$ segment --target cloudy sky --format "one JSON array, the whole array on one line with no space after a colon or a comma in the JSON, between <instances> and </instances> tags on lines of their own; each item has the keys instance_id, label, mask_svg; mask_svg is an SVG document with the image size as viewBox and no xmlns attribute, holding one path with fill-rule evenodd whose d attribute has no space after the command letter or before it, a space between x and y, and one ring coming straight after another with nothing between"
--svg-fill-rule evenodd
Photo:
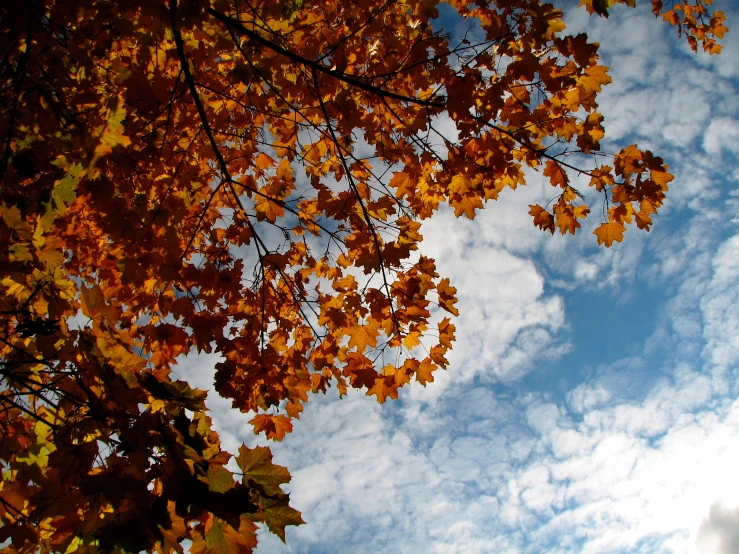
<instances>
[{"instance_id":1,"label":"cloudy sky","mask_svg":"<svg viewBox=\"0 0 739 554\"><path fill-rule=\"evenodd\" d=\"M261 533L258 554L363 552L434 553L681 553L726 554L739 552L739 206L739 7L731 0L715 0L718 8L728 12L730 30L721 57L696 56L646 10L614 9L607 23L574 8L567 16L570 32L586 31L599 42L614 80L601 97L610 150L636 142L664 157L675 175L668 201L650 233L631 231L609 250L598 248L591 227L575 238L545 235L532 226L527 204L549 201L542 181L535 176L526 189L507 193L469 222L445 210L423 226L424 250L459 290L458 339L447 370L425 389L417 384L402 391L401 400L381 405L357 392L339 401L335 394L313 397L290 437L272 447L276 462L291 468L291 502L308 524L287 530L287 546L268 533ZM226 400L208 399L225 445L233 452L239 443L257 444L245 416L232 413ZM213 358L185 359L180 371L203 389L211 389Z\"/></svg>"}]
</instances>

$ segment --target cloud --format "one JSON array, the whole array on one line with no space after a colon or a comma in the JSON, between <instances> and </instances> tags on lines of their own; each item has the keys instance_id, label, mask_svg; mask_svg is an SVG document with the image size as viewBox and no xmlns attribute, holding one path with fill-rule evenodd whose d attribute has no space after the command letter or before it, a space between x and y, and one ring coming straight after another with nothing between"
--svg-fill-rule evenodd
<instances>
[{"instance_id":1,"label":"cloud","mask_svg":"<svg viewBox=\"0 0 739 554\"><path fill-rule=\"evenodd\" d=\"M706 342L704 356L715 371L717 378L722 379L728 376L731 381L724 384L732 391L736 390L733 379L739 359L739 315L735 309L739 302L739 289L736 285L739 281L739 235L736 235L722 244L713 260L713 273L708 293L702 298L700 304L703 315L703 335Z\"/></svg>"},{"instance_id":2,"label":"cloud","mask_svg":"<svg viewBox=\"0 0 739 554\"><path fill-rule=\"evenodd\" d=\"M703 143L703 148L708 154L718 155L725 151L735 155L739 153L739 125L735 119L726 117L713 119L704 132Z\"/></svg>"},{"instance_id":3,"label":"cloud","mask_svg":"<svg viewBox=\"0 0 739 554\"><path fill-rule=\"evenodd\" d=\"M494 211L482 211L474 221L454 218L448 209L423 225L424 252L436 259L439 272L449 278L458 291L460 316L455 322L457 326L458 348L452 351L450 360L456 368L455 380L468 380L478 376L484 379L496 378L508 382L518 379L531 369L535 360L545 356L556 359L568 346L556 336L564 325L563 305L559 296L544 291L544 279L531 261L513 253L505 246L516 237L504 237L498 216L505 212L515 212L517 207L513 205ZM523 240L527 240L527 233L522 233ZM511 228L509 233L514 234L517 229Z\"/></svg>"},{"instance_id":4,"label":"cloud","mask_svg":"<svg viewBox=\"0 0 739 554\"><path fill-rule=\"evenodd\" d=\"M378 552L498 552L620 552L661 537L660 543L678 535L685 545L715 499L733 493L726 480L739 462L739 404L720 401L714 409L706 410L706 384L700 375L691 375L651 392L642 404L619 403L603 409L589 411L586 417L569 413L565 405L520 393L506 397L492 388L466 384L448 390L437 405L417 410L412 406L380 407L355 394L340 402L320 401L309 406L293 435L274 447L281 462L293 467L292 500L310 524L288 533L289 550L267 536L259 552ZM427 425L416 425L419 418L427 418Z\"/></svg>"},{"instance_id":5,"label":"cloud","mask_svg":"<svg viewBox=\"0 0 739 554\"><path fill-rule=\"evenodd\" d=\"M739 551L739 507L731 509L719 503L712 505L708 516L699 529L697 535L697 548L703 554L733 554Z\"/></svg>"}]
</instances>

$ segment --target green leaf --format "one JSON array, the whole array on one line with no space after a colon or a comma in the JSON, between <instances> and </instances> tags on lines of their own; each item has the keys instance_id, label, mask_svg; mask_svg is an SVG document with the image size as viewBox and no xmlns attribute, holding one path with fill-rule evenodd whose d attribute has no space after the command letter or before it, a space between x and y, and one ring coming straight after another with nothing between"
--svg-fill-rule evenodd
<instances>
[{"instance_id":1,"label":"green leaf","mask_svg":"<svg viewBox=\"0 0 739 554\"><path fill-rule=\"evenodd\" d=\"M608 18L608 10L611 4L610 0L593 0L593 8L595 12L604 17Z\"/></svg>"},{"instance_id":2,"label":"green leaf","mask_svg":"<svg viewBox=\"0 0 739 554\"><path fill-rule=\"evenodd\" d=\"M33 257L25 244L14 244L9 248L10 260L13 261L32 261Z\"/></svg>"},{"instance_id":3,"label":"green leaf","mask_svg":"<svg viewBox=\"0 0 739 554\"><path fill-rule=\"evenodd\" d=\"M162 386L172 395L174 401L180 403L192 411L200 411L205 410L205 400L207 396L207 392L190 387L187 382L178 380L169 382L161 382ZM206 427L205 434L209 431Z\"/></svg>"},{"instance_id":4,"label":"green leaf","mask_svg":"<svg viewBox=\"0 0 739 554\"><path fill-rule=\"evenodd\" d=\"M123 102L119 102L113 110L112 109L107 120L107 125L101 137L101 144L96 150L96 154L100 153L102 155L109 153L117 146L128 146L131 142L129 137L123 134L124 128L123 124L126 114L126 110L123 106Z\"/></svg>"},{"instance_id":5,"label":"green leaf","mask_svg":"<svg viewBox=\"0 0 739 554\"><path fill-rule=\"evenodd\" d=\"M233 475L226 468L221 465L211 465L208 470L207 475L209 488L212 492L221 493L226 492L235 486Z\"/></svg>"},{"instance_id":6,"label":"green leaf","mask_svg":"<svg viewBox=\"0 0 739 554\"><path fill-rule=\"evenodd\" d=\"M221 554L228 554L229 550L228 546L228 542L225 535L225 524L220 519L213 515L212 518L206 525L205 541L207 549L212 553Z\"/></svg>"},{"instance_id":7,"label":"green leaf","mask_svg":"<svg viewBox=\"0 0 739 554\"><path fill-rule=\"evenodd\" d=\"M291 478L287 468L272 463L272 455L269 447L257 447L250 449L243 445L239 448L239 454L236 458L237 464L242 471L243 475L243 482L245 486L252 484L260 485L268 495L276 494L281 492L280 485L289 482Z\"/></svg>"},{"instance_id":8,"label":"green leaf","mask_svg":"<svg viewBox=\"0 0 739 554\"><path fill-rule=\"evenodd\" d=\"M52 197L57 208L62 208L72 203L76 198L76 190L82 177L86 174L86 170L79 164L76 163L69 166L65 177L55 182L52 192Z\"/></svg>"},{"instance_id":9,"label":"green leaf","mask_svg":"<svg viewBox=\"0 0 739 554\"><path fill-rule=\"evenodd\" d=\"M285 527L288 525L300 525L305 523L301 516L302 514L288 505L288 496L284 494L284 499L263 499L261 504L264 511L265 521L269 530L273 533L280 537L283 542L285 542Z\"/></svg>"},{"instance_id":10,"label":"green leaf","mask_svg":"<svg viewBox=\"0 0 739 554\"><path fill-rule=\"evenodd\" d=\"M13 229L21 240L29 240L32 236L32 231L31 227L24 219L19 209L15 206L7 206L3 203L2 208L2 217L8 228Z\"/></svg>"}]
</instances>

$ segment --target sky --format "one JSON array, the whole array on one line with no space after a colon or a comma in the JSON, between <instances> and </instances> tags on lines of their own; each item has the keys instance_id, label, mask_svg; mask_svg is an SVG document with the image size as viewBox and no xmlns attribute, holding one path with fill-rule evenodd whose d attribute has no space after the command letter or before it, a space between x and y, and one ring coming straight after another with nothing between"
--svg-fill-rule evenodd
<instances>
[{"instance_id":1,"label":"sky","mask_svg":"<svg viewBox=\"0 0 739 554\"><path fill-rule=\"evenodd\" d=\"M730 0L716 0L716 7L727 12L729 32L721 56L694 55L672 29L653 18L644 1L638 10L615 6L608 21L592 18L582 9L569 9L566 19L570 33L586 32L601 44L601 52L614 80L599 97L610 151L635 142L665 158L675 176L666 203L649 234L634 229L609 250L598 247L592 231L599 222L592 216L577 237L545 234L533 227L527 205L550 200L542 178L532 175L526 188L504 193L473 220L456 219L448 208L423 224L423 253L436 259L439 271L458 288L457 338L447 371L425 388L416 383L401 390L400 399L380 405L359 390L340 400L335 392L312 397L291 436L271 445L275 462L291 469L291 502L308 524L287 529L287 544L262 531L257 554L391 553L646 553L727 554L739 552L739 216L739 7ZM248 426L249 415L234 413L229 402L211 394L207 402L225 447L234 453L240 443L265 444ZM202 389L212 389L214 357L200 356L183 359L177 373Z\"/></svg>"}]
</instances>

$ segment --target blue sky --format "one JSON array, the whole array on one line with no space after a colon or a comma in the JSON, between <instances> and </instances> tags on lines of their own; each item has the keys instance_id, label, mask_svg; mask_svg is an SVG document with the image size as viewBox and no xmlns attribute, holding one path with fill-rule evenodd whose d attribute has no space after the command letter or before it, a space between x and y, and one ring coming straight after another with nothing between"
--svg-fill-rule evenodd
<instances>
[{"instance_id":1,"label":"blue sky","mask_svg":"<svg viewBox=\"0 0 739 554\"><path fill-rule=\"evenodd\" d=\"M606 22L574 9L566 14L570 32L586 31L598 42L614 81L600 97L610 150L636 142L665 158L675 176L667 203L649 234L634 230L609 250L598 248L592 230L598 223L594 217L578 237L549 236L532 227L527 205L548 200L544 181L534 175L525 189L505 193L471 221L455 219L448 209L423 225L424 250L459 290L458 339L447 370L426 388L413 384L398 400L381 406L357 392L339 401L335 394L313 397L290 437L272 447L276 462L291 468L291 500L308 524L287 530L287 546L268 533L261 533L258 554L346 552L465 553L681 553L726 554L739 551L739 403L736 391L739 371L739 112L739 12L730 0L716 0L717 8L727 12L730 31L721 57L694 55L645 9L615 8ZM245 415L232 413L228 402L212 397L208 402L225 445L233 452L239 443L256 444ZM211 389L213 358L187 358L178 370L201 388Z\"/></svg>"}]
</instances>

